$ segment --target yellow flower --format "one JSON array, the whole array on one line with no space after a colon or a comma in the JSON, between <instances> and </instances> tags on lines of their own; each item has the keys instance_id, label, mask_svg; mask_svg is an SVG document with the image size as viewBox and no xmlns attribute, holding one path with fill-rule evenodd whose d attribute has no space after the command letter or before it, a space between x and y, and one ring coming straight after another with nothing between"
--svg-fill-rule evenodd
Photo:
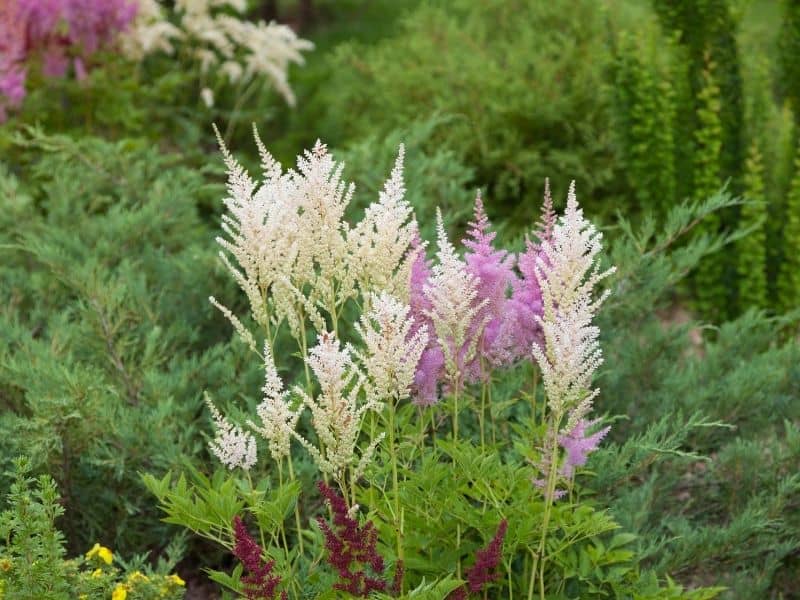
<instances>
[{"instance_id":1,"label":"yellow flower","mask_svg":"<svg viewBox=\"0 0 800 600\"><path fill-rule=\"evenodd\" d=\"M10 570L12 566L12 564L10 560L6 558L3 558L0 562L0 570L6 572Z\"/></svg>"},{"instance_id":2,"label":"yellow flower","mask_svg":"<svg viewBox=\"0 0 800 600\"><path fill-rule=\"evenodd\" d=\"M114 589L112 593L112 600L126 600L127 596L127 587L122 584L118 584Z\"/></svg>"},{"instance_id":3,"label":"yellow flower","mask_svg":"<svg viewBox=\"0 0 800 600\"><path fill-rule=\"evenodd\" d=\"M86 558L89 559L93 558L95 556L99 557L102 561L109 565L112 563L113 557L112 551L106 547L102 546L98 543L94 543L96 544L86 554Z\"/></svg>"},{"instance_id":4,"label":"yellow flower","mask_svg":"<svg viewBox=\"0 0 800 600\"><path fill-rule=\"evenodd\" d=\"M126 580L130 583L135 583L141 581L147 582L149 579L148 577L137 570L130 574Z\"/></svg>"},{"instance_id":5,"label":"yellow flower","mask_svg":"<svg viewBox=\"0 0 800 600\"><path fill-rule=\"evenodd\" d=\"M177 585L182 587L185 586L185 582L180 576L176 574L173 574L167 577L168 580Z\"/></svg>"},{"instance_id":6,"label":"yellow flower","mask_svg":"<svg viewBox=\"0 0 800 600\"><path fill-rule=\"evenodd\" d=\"M92 572L90 577L93 578L98 578L102 577L103 571L102 573L102 569L98 568Z\"/></svg>"},{"instance_id":7,"label":"yellow flower","mask_svg":"<svg viewBox=\"0 0 800 600\"><path fill-rule=\"evenodd\" d=\"M79 596L79 600L88 600L88 595L86 594L80 594Z\"/></svg>"}]
</instances>

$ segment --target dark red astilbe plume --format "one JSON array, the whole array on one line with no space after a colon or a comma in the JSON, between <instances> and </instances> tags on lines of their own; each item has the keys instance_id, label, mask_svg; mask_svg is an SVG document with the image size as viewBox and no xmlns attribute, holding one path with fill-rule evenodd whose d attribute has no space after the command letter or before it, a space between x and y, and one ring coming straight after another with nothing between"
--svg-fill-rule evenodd
<instances>
[{"instance_id":1,"label":"dark red astilbe plume","mask_svg":"<svg viewBox=\"0 0 800 600\"><path fill-rule=\"evenodd\" d=\"M381 577L385 567L383 559L376 551L377 531L369 520L362 526L348 514L348 508L343 498L323 482L319 481L317 487L332 509L334 530L321 516L316 519L325 537L325 545L328 552L327 560L337 571L340 580L334 585L334 589L346 592L358 597L368 597L371 591L386 591L387 583ZM367 574L366 567L371 569L373 576Z\"/></svg>"},{"instance_id":2,"label":"dark red astilbe plume","mask_svg":"<svg viewBox=\"0 0 800 600\"><path fill-rule=\"evenodd\" d=\"M449 594L447 600L467 600L469 593L480 593L485 585L497 579L499 575L496 570L502 560L502 547L508 524L505 519L500 522L496 534L486 548L477 551L475 564L465 572L468 586L461 586Z\"/></svg>"},{"instance_id":3,"label":"dark red astilbe plume","mask_svg":"<svg viewBox=\"0 0 800 600\"><path fill-rule=\"evenodd\" d=\"M496 570L502 558L502 547L504 538L507 530L508 523L505 519L500 522L496 533L492 540L485 549L478 550L476 554L476 562L470 569L466 571L466 576L469 586L470 592L476 593L480 592L484 585L494 580L499 576Z\"/></svg>"},{"instance_id":4,"label":"dark red astilbe plume","mask_svg":"<svg viewBox=\"0 0 800 600\"><path fill-rule=\"evenodd\" d=\"M234 555L239 559L250 574L241 579L244 585L244 592L248 600L274 600L281 577L271 574L276 561L271 560L266 562L262 561L262 549L254 539L249 534L241 518L237 516L233 519L235 542L233 550ZM288 600L286 592L281 592L280 600Z\"/></svg>"}]
</instances>

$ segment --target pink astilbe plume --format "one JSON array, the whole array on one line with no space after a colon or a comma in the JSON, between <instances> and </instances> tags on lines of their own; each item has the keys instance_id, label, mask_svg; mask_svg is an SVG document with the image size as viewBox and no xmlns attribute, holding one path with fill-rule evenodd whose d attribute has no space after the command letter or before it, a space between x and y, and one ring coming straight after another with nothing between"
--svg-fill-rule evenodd
<instances>
[{"instance_id":1,"label":"pink astilbe plume","mask_svg":"<svg viewBox=\"0 0 800 600\"><path fill-rule=\"evenodd\" d=\"M485 379L487 373L482 372L482 358L486 360L490 366L497 366L510 362L514 357L511 352L512 333L515 328L515 321L513 312L508 304L508 291L516 280L516 276L513 270L514 257L504 250L497 250L492 246L496 233L490 230L491 225L485 211L481 195L477 194L475 202L474 219L462 243L468 249L464 257L468 272L478 280L477 300L482 306L470 327L470 336L474 337L479 327L485 323L477 343L477 355L467 366L467 380L474 381Z\"/></svg>"},{"instance_id":2,"label":"pink astilbe plume","mask_svg":"<svg viewBox=\"0 0 800 600\"><path fill-rule=\"evenodd\" d=\"M432 333L436 330L429 315L432 309L432 304L425 293L425 287L429 284L432 274L429 262L426 257L425 246L417 232L411 242L409 253L414 253L414 259L411 266L409 293L409 303L414 323L411 333L413 337L424 325L431 334L428 339L428 343L419 360L412 388L412 394L415 404L422 406L430 406L436 403L438 399L438 385L444 369L444 355L438 343L438 338Z\"/></svg>"},{"instance_id":3,"label":"pink astilbe plume","mask_svg":"<svg viewBox=\"0 0 800 600\"><path fill-rule=\"evenodd\" d=\"M600 443L610 430L610 427L605 427L590 435L586 435L586 430L596 424L598 420L589 421L585 419L580 419L573 429L567 433L559 436L559 443L566 453L565 459L561 469L561 474L566 478L570 478L574 474L575 468L586 464L589 454L597 449Z\"/></svg>"},{"instance_id":4,"label":"pink astilbe plume","mask_svg":"<svg viewBox=\"0 0 800 600\"><path fill-rule=\"evenodd\" d=\"M537 271L540 260L545 259L541 244L550 240L556 220L556 214L554 210L548 180L546 180L540 219L534 232L538 243L526 239L526 250L516 259L520 276L513 281L513 292L507 305L510 319L515 325L509 334L511 338L509 343L513 356L518 359L530 356L530 350L533 344L542 345L543 341L542 327L539 320L543 314L542 291Z\"/></svg>"},{"instance_id":5,"label":"pink astilbe plume","mask_svg":"<svg viewBox=\"0 0 800 600\"><path fill-rule=\"evenodd\" d=\"M5 108L17 108L25 95L25 83L28 69L32 60L40 59L42 72L47 77L60 77L65 75L71 64L78 79L86 78L87 62L98 51L112 44L119 33L125 30L135 18L138 4L131 0L3 0L0 10L0 121L5 117Z\"/></svg>"},{"instance_id":6,"label":"pink astilbe plume","mask_svg":"<svg viewBox=\"0 0 800 600\"><path fill-rule=\"evenodd\" d=\"M241 579L244 586L243 591L248 600L274 600L281 577L272 574L275 562L271 560L264 563L262 556L262 549L250 535L240 517L236 515L233 522L234 527L235 545L232 552L242 563L249 573ZM281 592L280 600L288 600L286 592Z\"/></svg>"},{"instance_id":7,"label":"pink astilbe plume","mask_svg":"<svg viewBox=\"0 0 800 600\"><path fill-rule=\"evenodd\" d=\"M372 591L386 591L387 583L382 577L385 567L383 558L377 553L377 531L371 521L367 521L362 527L357 520L351 516L345 500L321 480L318 484L318 489L331 508L333 515L333 528L321 516L316 519L324 535L328 561L336 570L340 580L334 585L334 589L345 592L357 597L368 597ZM368 567L372 575L367 572Z\"/></svg>"}]
</instances>

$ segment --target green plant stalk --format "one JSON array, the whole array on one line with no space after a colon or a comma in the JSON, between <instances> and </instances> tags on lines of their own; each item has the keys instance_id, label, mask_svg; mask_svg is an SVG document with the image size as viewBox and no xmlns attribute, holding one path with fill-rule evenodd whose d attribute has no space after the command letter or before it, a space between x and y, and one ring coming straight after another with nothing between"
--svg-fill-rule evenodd
<instances>
[{"instance_id":1,"label":"green plant stalk","mask_svg":"<svg viewBox=\"0 0 800 600\"><path fill-rule=\"evenodd\" d=\"M304 554L304 548L303 535L300 516L299 503L295 502L294 512L295 516L295 523L297 534L299 550L301 558ZM290 482L294 482L296 479L291 458L291 457L287 457L289 469Z\"/></svg>"},{"instance_id":2,"label":"green plant stalk","mask_svg":"<svg viewBox=\"0 0 800 600\"><path fill-rule=\"evenodd\" d=\"M557 457L557 432L563 417L560 413L554 420L551 436L548 441L550 446L549 450L550 460L548 475L545 490L545 501L541 536L537 554L534 558L534 562L530 581L528 599L531 600L538 567L540 599L544 600L544 585L545 549L548 530L556 484L558 464Z\"/></svg>"},{"instance_id":3,"label":"green plant stalk","mask_svg":"<svg viewBox=\"0 0 800 600\"><path fill-rule=\"evenodd\" d=\"M457 443L459 435L458 437L459 407L459 388L458 383L455 384L453 397L454 401L453 416L453 426L452 433L453 441Z\"/></svg>"},{"instance_id":4,"label":"green plant stalk","mask_svg":"<svg viewBox=\"0 0 800 600\"><path fill-rule=\"evenodd\" d=\"M392 488L394 504L394 526L396 535L397 555L399 560L404 560L402 521L400 513L399 484L397 463L398 459L395 444L395 411L396 407L393 402L390 406L389 415L388 431L389 439L389 448L392 466Z\"/></svg>"}]
</instances>

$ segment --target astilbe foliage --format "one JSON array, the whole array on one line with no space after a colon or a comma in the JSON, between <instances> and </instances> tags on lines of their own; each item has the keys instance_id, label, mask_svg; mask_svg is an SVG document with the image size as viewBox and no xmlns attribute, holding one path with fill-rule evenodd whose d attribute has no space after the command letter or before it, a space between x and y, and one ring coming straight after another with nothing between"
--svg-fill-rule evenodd
<instances>
[{"instance_id":1,"label":"astilbe foliage","mask_svg":"<svg viewBox=\"0 0 800 600\"><path fill-rule=\"evenodd\" d=\"M388 582L381 578L385 568L384 560L377 552L377 531L372 522L368 520L362 527L355 518L351 517L345 500L321 480L318 484L319 490L331 508L333 515L333 528L321 517L317 517L317 522L325 537L325 545L327 552L327 561L336 569L339 579L334 585L334 589L346 592L358 597L368 597L372 591L386 591ZM394 588L401 588L395 576ZM374 574L368 575L367 568ZM402 566L398 565L398 570L402 570Z\"/></svg>"},{"instance_id":2,"label":"astilbe foliage","mask_svg":"<svg viewBox=\"0 0 800 600\"><path fill-rule=\"evenodd\" d=\"M262 558L262 549L254 539L249 534L241 518L237 516L233 520L235 542L233 553L250 573L240 579L244 585L244 592L248 600L273 600L277 593L277 588L281 581L280 577L272 573L275 564L272 560L264 562ZM287 600L288 596L284 590L279 596L281 600Z\"/></svg>"}]
</instances>

